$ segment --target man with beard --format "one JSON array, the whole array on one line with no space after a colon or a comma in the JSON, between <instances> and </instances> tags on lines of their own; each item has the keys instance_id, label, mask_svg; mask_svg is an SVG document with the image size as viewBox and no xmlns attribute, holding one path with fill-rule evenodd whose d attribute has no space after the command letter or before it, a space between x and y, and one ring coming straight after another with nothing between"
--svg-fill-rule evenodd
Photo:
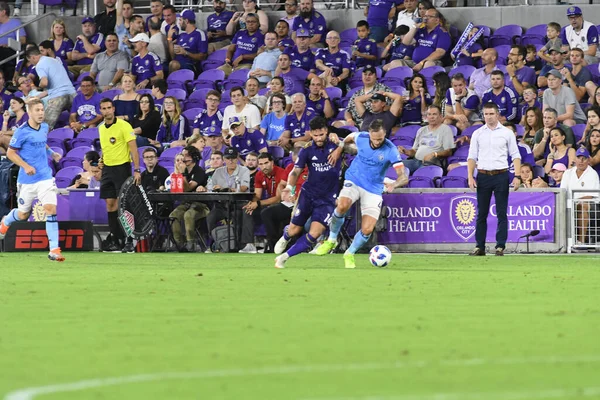
<instances>
[{"instance_id":1,"label":"man with beard","mask_svg":"<svg viewBox=\"0 0 600 400\"><path fill-rule=\"evenodd\" d=\"M115 31L116 17L116 0L104 0L103 3L105 7L105 11L98 14L93 18L98 32L105 36L109 33Z\"/></svg>"},{"instance_id":2,"label":"man with beard","mask_svg":"<svg viewBox=\"0 0 600 400\"><path fill-rule=\"evenodd\" d=\"M213 7L214 13L209 15L207 18L208 31L207 36L208 36L209 46L208 50L209 54L219 49L231 44L231 38L226 33L226 27L235 12L226 9L226 1L220 0L213 0Z\"/></svg>"},{"instance_id":3,"label":"man with beard","mask_svg":"<svg viewBox=\"0 0 600 400\"><path fill-rule=\"evenodd\" d=\"M258 159L259 155L256 151L252 151L246 155L245 165L250 173L250 182L249 191L253 193L255 186L255 181L256 175L258 171Z\"/></svg>"},{"instance_id":4,"label":"man with beard","mask_svg":"<svg viewBox=\"0 0 600 400\"><path fill-rule=\"evenodd\" d=\"M253 60L257 55L259 47L264 44L264 36L259 28L259 18L255 13L249 13L246 18L246 28L236 32L232 40L232 44L228 46L224 65L218 68L224 71L227 77L234 70L246 68L250 70Z\"/></svg>"},{"instance_id":5,"label":"man with beard","mask_svg":"<svg viewBox=\"0 0 600 400\"><path fill-rule=\"evenodd\" d=\"M509 80L506 84L513 89L520 96L522 95L524 88L535 85L536 79L536 75L534 69L525 65L526 50L524 46L517 45L513 45L508 55L508 61L506 69Z\"/></svg>"},{"instance_id":6,"label":"man with beard","mask_svg":"<svg viewBox=\"0 0 600 400\"><path fill-rule=\"evenodd\" d=\"M302 28L307 29L312 36L310 40L310 45L314 47L322 47L325 41L325 35L327 31L326 21L322 14L314 10L313 4L313 0L300 0L300 14L295 19L292 27L293 37L295 40L295 35L298 30Z\"/></svg>"},{"instance_id":7,"label":"man with beard","mask_svg":"<svg viewBox=\"0 0 600 400\"><path fill-rule=\"evenodd\" d=\"M301 68L292 67L291 62L290 55L286 53L279 54L279 56L274 74L274 76L279 76L283 78L285 87L285 94L292 95L296 93L304 93L305 89L305 83L307 79L312 79L317 77L316 75Z\"/></svg>"},{"instance_id":8,"label":"man with beard","mask_svg":"<svg viewBox=\"0 0 600 400\"><path fill-rule=\"evenodd\" d=\"M203 30L196 28L196 14L191 10L185 10L181 15L181 31L178 36L176 41L173 39L174 29L169 30L169 34L167 38L169 45L169 49L172 60L169 65L169 71L173 72L180 69L188 69L197 72L200 61L206 59L208 51L208 43L206 35Z\"/></svg>"}]
</instances>

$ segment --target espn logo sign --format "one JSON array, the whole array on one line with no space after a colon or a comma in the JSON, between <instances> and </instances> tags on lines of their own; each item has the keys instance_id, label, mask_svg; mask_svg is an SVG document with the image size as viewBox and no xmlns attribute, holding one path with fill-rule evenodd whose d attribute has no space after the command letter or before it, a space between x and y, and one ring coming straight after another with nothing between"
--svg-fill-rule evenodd
<instances>
[{"instance_id":1,"label":"espn logo sign","mask_svg":"<svg viewBox=\"0 0 600 400\"><path fill-rule=\"evenodd\" d=\"M8 231L4 241L4 251L8 252L23 251L48 251L49 244L45 228L45 222L15 222ZM62 250L71 251L93 251L94 243L94 231L92 223L88 221L59 221L59 244Z\"/></svg>"}]
</instances>

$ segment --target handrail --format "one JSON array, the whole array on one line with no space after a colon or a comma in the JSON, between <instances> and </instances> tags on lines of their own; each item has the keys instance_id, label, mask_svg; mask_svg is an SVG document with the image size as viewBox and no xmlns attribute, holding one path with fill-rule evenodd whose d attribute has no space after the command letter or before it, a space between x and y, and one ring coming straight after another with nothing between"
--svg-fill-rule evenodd
<instances>
[{"instance_id":1,"label":"handrail","mask_svg":"<svg viewBox=\"0 0 600 400\"><path fill-rule=\"evenodd\" d=\"M26 26L27 26L49 16L57 17L55 13L47 13L42 15L38 16L27 22L19 26L1 34L0 33L0 38L4 37L16 31L17 33L16 38L19 42L19 35L18 31ZM21 56L23 52L19 50L15 50L17 53L5 59L0 61L0 66L12 60ZM13 79L11 77L7 79Z\"/></svg>"}]
</instances>

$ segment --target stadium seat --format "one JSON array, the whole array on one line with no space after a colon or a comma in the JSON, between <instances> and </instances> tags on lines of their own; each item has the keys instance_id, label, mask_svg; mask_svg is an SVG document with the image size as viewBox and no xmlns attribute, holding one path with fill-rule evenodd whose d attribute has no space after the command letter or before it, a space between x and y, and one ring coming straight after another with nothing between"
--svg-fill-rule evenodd
<instances>
[{"instance_id":1,"label":"stadium seat","mask_svg":"<svg viewBox=\"0 0 600 400\"><path fill-rule=\"evenodd\" d=\"M441 178L443 175L443 170L441 167L434 165L427 165L421 167L415 171L414 170L413 176L425 176L430 178L434 180Z\"/></svg>"},{"instance_id":2,"label":"stadium seat","mask_svg":"<svg viewBox=\"0 0 600 400\"><path fill-rule=\"evenodd\" d=\"M64 156L64 150L62 148L58 147L50 147L50 149L59 154L60 154L61 157Z\"/></svg>"},{"instance_id":3,"label":"stadium seat","mask_svg":"<svg viewBox=\"0 0 600 400\"><path fill-rule=\"evenodd\" d=\"M408 188L435 188L435 185L432 179L428 177L422 176L416 176L412 175L414 176L409 177Z\"/></svg>"},{"instance_id":4,"label":"stadium seat","mask_svg":"<svg viewBox=\"0 0 600 400\"><path fill-rule=\"evenodd\" d=\"M407 126L400 127L398 131L396 132L396 136L406 137L410 138L414 141L418 132L418 130L422 127L419 125L405 125Z\"/></svg>"},{"instance_id":5,"label":"stadium seat","mask_svg":"<svg viewBox=\"0 0 600 400\"><path fill-rule=\"evenodd\" d=\"M525 128L521 125L520 124L516 124L516 130L517 136L523 136L525 132Z\"/></svg>"},{"instance_id":6,"label":"stadium seat","mask_svg":"<svg viewBox=\"0 0 600 400\"><path fill-rule=\"evenodd\" d=\"M174 171L174 164L175 158L166 158L160 157L157 164L167 169L171 168L171 173L173 169Z\"/></svg>"},{"instance_id":7,"label":"stadium seat","mask_svg":"<svg viewBox=\"0 0 600 400\"><path fill-rule=\"evenodd\" d=\"M214 90L211 88L201 88L192 92L189 96L186 102L186 109L195 108L206 108L206 98L209 91Z\"/></svg>"},{"instance_id":8,"label":"stadium seat","mask_svg":"<svg viewBox=\"0 0 600 400\"><path fill-rule=\"evenodd\" d=\"M203 108L192 108L186 110L182 112L182 115L192 124L195 120L199 113L200 114L203 110Z\"/></svg>"},{"instance_id":9,"label":"stadium seat","mask_svg":"<svg viewBox=\"0 0 600 400\"><path fill-rule=\"evenodd\" d=\"M533 176L534 179L538 177L539 177L543 178L546 175L544 167L539 165L534 165L533 168L534 171Z\"/></svg>"},{"instance_id":10,"label":"stadium seat","mask_svg":"<svg viewBox=\"0 0 600 400\"><path fill-rule=\"evenodd\" d=\"M101 93L102 98L114 99L114 97L123 93L121 89L112 89Z\"/></svg>"},{"instance_id":11,"label":"stadium seat","mask_svg":"<svg viewBox=\"0 0 600 400\"><path fill-rule=\"evenodd\" d=\"M498 64L505 65L508 57L508 53L510 52L511 46L509 45L500 45L494 47L498 53Z\"/></svg>"},{"instance_id":12,"label":"stadium seat","mask_svg":"<svg viewBox=\"0 0 600 400\"><path fill-rule=\"evenodd\" d=\"M55 124L55 128L69 126L70 111L66 110L62 111L57 120Z\"/></svg>"},{"instance_id":13,"label":"stadium seat","mask_svg":"<svg viewBox=\"0 0 600 400\"><path fill-rule=\"evenodd\" d=\"M74 166L69 166L56 172L55 181L56 185L59 189L68 187L71 183L74 178L79 174L83 173L83 168Z\"/></svg>"},{"instance_id":14,"label":"stadium seat","mask_svg":"<svg viewBox=\"0 0 600 400\"><path fill-rule=\"evenodd\" d=\"M457 73L462 73L467 80L467 82L470 78L471 74L475 71L476 67L469 65L463 65L454 68L449 72L449 76L451 77Z\"/></svg>"},{"instance_id":15,"label":"stadium seat","mask_svg":"<svg viewBox=\"0 0 600 400\"><path fill-rule=\"evenodd\" d=\"M432 83L433 82L432 78L435 73L440 72L445 72L445 70L443 67L439 66L435 65L437 66L433 66L422 69L420 72L425 78L428 83Z\"/></svg>"},{"instance_id":16,"label":"stadium seat","mask_svg":"<svg viewBox=\"0 0 600 400\"><path fill-rule=\"evenodd\" d=\"M239 86L244 87L245 83L248 79L248 73L251 71L248 69L241 69L232 72L223 82L223 90L229 90L235 86Z\"/></svg>"},{"instance_id":17,"label":"stadium seat","mask_svg":"<svg viewBox=\"0 0 600 400\"><path fill-rule=\"evenodd\" d=\"M268 153L272 155L276 160L277 161L281 159L285 156L285 151L282 147L278 146L268 146Z\"/></svg>"},{"instance_id":18,"label":"stadium seat","mask_svg":"<svg viewBox=\"0 0 600 400\"><path fill-rule=\"evenodd\" d=\"M481 25L477 25L478 29L483 31L481 38L483 44L483 48L485 49L489 47L489 39L491 35L491 30L489 26Z\"/></svg>"},{"instance_id":19,"label":"stadium seat","mask_svg":"<svg viewBox=\"0 0 600 400\"><path fill-rule=\"evenodd\" d=\"M212 70L208 70L201 73L196 80L192 82L194 89L204 88L217 89L219 88L219 84L225 79L225 74L222 70L214 69Z\"/></svg>"},{"instance_id":20,"label":"stadium seat","mask_svg":"<svg viewBox=\"0 0 600 400\"><path fill-rule=\"evenodd\" d=\"M169 89L181 89L187 91L187 83L194 80L194 72L190 70L186 69L182 69L175 71L170 74L167 79L167 84Z\"/></svg>"},{"instance_id":21,"label":"stadium seat","mask_svg":"<svg viewBox=\"0 0 600 400\"><path fill-rule=\"evenodd\" d=\"M578 142L583 136L586 126L586 124L577 124L571 127L573 134L575 137L575 141Z\"/></svg>"},{"instance_id":22,"label":"stadium seat","mask_svg":"<svg viewBox=\"0 0 600 400\"><path fill-rule=\"evenodd\" d=\"M215 69L223 65L226 57L227 52L227 48L222 48L208 55L207 59L201 62L202 71L206 71L210 70Z\"/></svg>"},{"instance_id":23,"label":"stadium seat","mask_svg":"<svg viewBox=\"0 0 600 400\"><path fill-rule=\"evenodd\" d=\"M69 151L59 162L59 169L63 169L67 167L72 166L82 167L82 163L84 159L87 152L91 150L89 147L78 147Z\"/></svg>"},{"instance_id":24,"label":"stadium seat","mask_svg":"<svg viewBox=\"0 0 600 400\"><path fill-rule=\"evenodd\" d=\"M440 183L441 188L466 188L468 187L468 183L467 179L462 177L456 176L445 176L441 178Z\"/></svg>"},{"instance_id":25,"label":"stadium seat","mask_svg":"<svg viewBox=\"0 0 600 400\"><path fill-rule=\"evenodd\" d=\"M49 147L58 147L63 149L63 152L66 152L67 146L74 137L74 131L70 128L64 127L66 128L61 128L55 129L49 132L48 135L47 143Z\"/></svg>"},{"instance_id":26,"label":"stadium seat","mask_svg":"<svg viewBox=\"0 0 600 400\"><path fill-rule=\"evenodd\" d=\"M468 127L462 131L461 136L466 136L471 137L474 132L482 126L480 125L474 125L476 126L472 126Z\"/></svg>"},{"instance_id":27,"label":"stadium seat","mask_svg":"<svg viewBox=\"0 0 600 400\"><path fill-rule=\"evenodd\" d=\"M414 143L414 139L413 137L399 136L394 136L391 140L394 145L399 146L403 146L403 147L408 149L412 149Z\"/></svg>"},{"instance_id":28,"label":"stadium seat","mask_svg":"<svg viewBox=\"0 0 600 400\"><path fill-rule=\"evenodd\" d=\"M340 32L340 41L343 42L349 43L352 45L358 38L357 29L355 28L350 28L344 30Z\"/></svg>"},{"instance_id":29,"label":"stadium seat","mask_svg":"<svg viewBox=\"0 0 600 400\"><path fill-rule=\"evenodd\" d=\"M453 136L456 137L458 133L458 128L457 130L456 126L452 125L448 125L448 126L453 133Z\"/></svg>"},{"instance_id":30,"label":"stadium seat","mask_svg":"<svg viewBox=\"0 0 600 400\"><path fill-rule=\"evenodd\" d=\"M547 24L540 24L528 28L521 38L520 44L524 46L531 44L536 45L541 44L539 45L544 45L547 40L546 36Z\"/></svg>"},{"instance_id":31,"label":"stadium seat","mask_svg":"<svg viewBox=\"0 0 600 400\"><path fill-rule=\"evenodd\" d=\"M456 156L454 155L447 158L447 160L448 165L449 165L461 162L466 162L467 160L467 156L461 156L463 155Z\"/></svg>"},{"instance_id":32,"label":"stadium seat","mask_svg":"<svg viewBox=\"0 0 600 400\"><path fill-rule=\"evenodd\" d=\"M91 127L93 128L88 128L81 131L70 143L70 147L73 149L80 147L84 147L89 150L94 148L96 143L99 142L99 133L97 127Z\"/></svg>"},{"instance_id":33,"label":"stadium seat","mask_svg":"<svg viewBox=\"0 0 600 400\"><path fill-rule=\"evenodd\" d=\"M458 157L460 156L464 156L464 157L468 156L469 148L468 144L467 146L463 146L456 148L456 149L453 155Z\"/></svg>"},{"instance_id":34,"label":"stadium seat","mask_svg":"<svg viewBox=\"0 0 600 400\"><path fill-rule=\"evenodd\" d=\"M152 89L139 89L135 91L140 95L149 94L147 95L152 95Z\"/></svg>"},{"instance_id":35,"label":"stadium seat","mask_svg":"<svg viewBox=\"0 0 600 400\"><path fill-rule=\"evenodd\" d=\"M453 169L447 173L447 176L453 176L462 177L466 179L468 179L468 167L466 166L460 166L458 167ZM475 169L475 175L477 174Z\"/></svg>"},{"instance_id":36,"label":"stadium seat","mask_svg":"<svg viewBox=\"0 0 600 400\"><path fill-rule=\"evenodd\" d=\"M593 77L593 80L596 85L600 85L600 77L599 64L591 64L587 66L588 69L591 73Z\"/></svg>"},{"instance_id":37,"label":"stadium seat","mask_svg":"<svg viewBox=\"0 0 600 400\"><path fill-rule=\"evenodd\" d=\"M489 47L496 47L502 45L507 45L511 46L514 44L518 44L521 36L523 32L523 28L521 26L513 24L501 26L490 36L489 43Z\"/></svg>"},{"instance_id":38,"label":"stadium seat","mask_svg":"<svg viewBox=\"0 0 600 400\"><path fill-rule=\"evenodd\" d=\"M186 90L180 89L168 89L165 95L167 96L171 96L175 98L180 102L181 102L185 101L187 97L187 93Z\"/></svg>"}]
</instances>

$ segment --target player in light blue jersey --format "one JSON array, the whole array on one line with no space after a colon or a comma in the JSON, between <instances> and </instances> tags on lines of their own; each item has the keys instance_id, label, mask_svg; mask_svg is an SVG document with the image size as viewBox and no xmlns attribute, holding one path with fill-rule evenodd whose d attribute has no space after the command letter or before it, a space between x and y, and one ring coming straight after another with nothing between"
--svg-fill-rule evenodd
<instances>
[{"instance_id":1,"label":"player in light blue jersey","mask_svg":"<svg viewBox=\"0 0 600 400\"><path fill-rule=\"evenodd\" d=\"M47 158L49 154L57 162L62 157L47 147L48 124L44 122L45 113L42 101L38 99L32 99L27 106L29 121L16 130L10 142L7 157L20 168L17 181L19 188L18 208L12 210L0 221L0 239L3 239L12 223L16 221L26 221L29 217L34 199L38 198L46 213L46 231L49 241L50 252L47 257L53 261L65 261L59 246L59 229L56 216L57 212L57 190Z\"/></svg>"},{"instance_id":2,"label":"player in light blue jersey","mask_svg":"<svg viewBox=\"0 0 600 400\"><path fill-rule=\"evenodd\" d=\"M406 184L408 180L404 173L404 167L396 146L386 138L386 131L382 120L374 120L369 127L369 132L359 132L351 134L344 139L345 145L354 142L358 148L358 153L346 173L343 187L339 195L338 203L330 223L330 236L316 251L316 255L326 255L337 245L337 238L344 221L344 217L354 202L360 199L362 216L361 230L356 233L351 245L344 255L345 268L355 268L354 254L368 241L374 229L381 212L382 200L382 194L384 190L389 193L398 187ZM385 173L390 166L393 166L399 176L395 182L384 184ZM333 157L339 157L342 152L342 148L337 148Z\"/></svg>"}]
</instances>

